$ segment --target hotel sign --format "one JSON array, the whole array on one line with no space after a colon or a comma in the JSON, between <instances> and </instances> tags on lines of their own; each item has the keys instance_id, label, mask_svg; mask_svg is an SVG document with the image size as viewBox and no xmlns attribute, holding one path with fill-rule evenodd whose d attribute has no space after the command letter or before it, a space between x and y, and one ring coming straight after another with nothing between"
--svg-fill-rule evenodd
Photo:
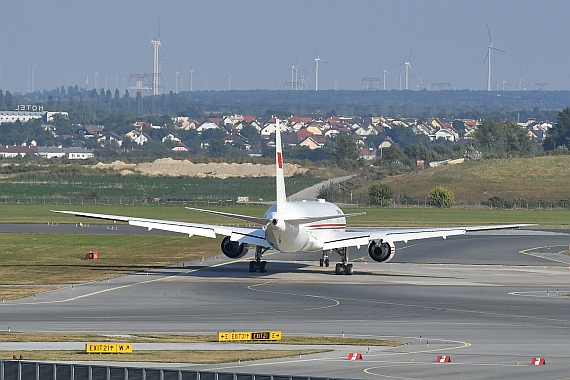
<instances>
[{"instance_id":1,"label":"hotel sign","mask_svg":"<svg viewBox=\"0 0 570 380\"><path fill-rule=\"evenodd\" d=\"M24 111L39 112L43 112L44 110L44 106L42 105L31 105L27 104L29 105L17 105L15 109L15 111Z\"/></svg>"}]
</instances>

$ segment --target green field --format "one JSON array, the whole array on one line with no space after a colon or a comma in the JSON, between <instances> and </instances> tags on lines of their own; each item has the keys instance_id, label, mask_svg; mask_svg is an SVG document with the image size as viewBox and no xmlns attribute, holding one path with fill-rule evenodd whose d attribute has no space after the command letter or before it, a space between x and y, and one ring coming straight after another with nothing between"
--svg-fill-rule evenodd
<instances>
[{"instance_id":1,"label":"green field","mask_svg":"<svg viewBox=\"0 0 570 380\"><path fill-rule=\"evenodd\" d=\"M15 197L19 197L22 203L30 203L27 198L36 198L34 203L39 203L38 198L48 197L48 203L53 198L83 198L86 203L95 198L105 203L105 198L122 198L122 203L130 203L132 199L154 198L166 200L221 199L235 199L239 196L249 197L253 202L259 199L268 200L275 200L275 177L246 178L230 178L224 179L187 177L89 177L61 178L43 175L31 177L27 175L14 175L0 178L0 202L12 202ZM288 193L292 194L306 188L323 181L323 179L310 176L294 176L285 179Z\"/></svg>"},{"instance_id":2,"label":"green field","mask_svg":"<svg viewBox=\"0 0 570 380\"><path fill-rule=\"evenodd\" d=\"M386 208L369 207L371 208L344 208L345 213L366 212L366 215L348 218L346 223L350 226L445 226L491 224L520 223L538 224L542 227L555 228L570 228L570 210L550 209L535 210L517 209L510 210L479 208L472 209L456 208L448 209L408 207ZM76 217L48 212L52 209L66 210L123 215L201 223L208 223L234 225L244 225L242 221L191 211L179 206L167 206L69 205L54 204L40 205L26 205L0 204L0 223L110 223L106 221ZM210 209L233 213L262 217L268 206L263 205L244 205L245 206L210 207Z\"/></svg>"},{"instance_id":3,"label":"green field","mask_svg":"<svg viewBox=\"0 0 570 380\"><path fill-rule=\"evenodd\" d=\"M570 210L551 209L533 210L519 209L509 210L481 208L471 209L455 208L449 209L405 207L389 208L379 208L375 207L359 208L348 207L343 209L346 213L361 212L366 212L366 215L348 218L347 222L348 226L443 226L514 223L531 223L550 228L570 228ZM62 214L50 213L51 209L113 214L201 223L208 223L233 225L246 223L237 220L191 211L179 206L164 206L94 205L67 205L57 204L26 205L0 204L0 223L68 223L75 224L110 223L106 221L71 216ZM262 217L268 206L263 205L242 205L244 206L211 207L208 209Z\"/></svg>"}]
</instances>

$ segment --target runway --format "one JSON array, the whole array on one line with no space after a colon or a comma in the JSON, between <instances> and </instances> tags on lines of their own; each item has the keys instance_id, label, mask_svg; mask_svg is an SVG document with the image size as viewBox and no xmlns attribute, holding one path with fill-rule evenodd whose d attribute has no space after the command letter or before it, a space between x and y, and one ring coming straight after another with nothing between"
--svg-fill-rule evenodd
<instances>
[{"instance_id":1,"label":"runway","mask_svg":"<svg viewBox=\"0 0 570 380\"><path fill-rule=\"evenodd\" d=\"M221 254L206 259L202 264L198 261L106 281L65 288L30 298L0 304L0 330L10 326L13 331L90 332L100 334L174 333L211 333L235 330L255 331L278 330L284 334L323 335L367 336L400 340L406 344L395 348L360 347L363 361L347 361L346 355L359 347L341 347L331 353L262 361L211 365L171 364L177 368L367 379L379 378L404 379L471 379L492 378L513 379L569 379L570 369L570 256L559 253L570 245L569 231L506 231L499 233L482 233L399 244L392 264L370 263L364 248L350 254L356 268L352 276L334 276L334 268L318 268L319 254L268 254L269 268L265 274L247 272L247 261L231 261ZM547 358L546 366L530 366L530 359L537 356ZM450 355L452 363L435 363L437 355Z\"/></svg>"}]
</instances>

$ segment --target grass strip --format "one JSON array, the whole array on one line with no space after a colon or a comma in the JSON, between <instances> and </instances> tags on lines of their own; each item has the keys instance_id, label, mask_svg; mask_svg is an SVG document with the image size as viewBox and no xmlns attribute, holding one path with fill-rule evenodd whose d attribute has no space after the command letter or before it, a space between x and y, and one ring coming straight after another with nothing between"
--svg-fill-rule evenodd
<instances>
[{"instance_id":1,"label":"grass strip","mask_svg":"<svg viewBox=\"0 0 570 380\"><path fill-rule=\"evenodd\" d=\"M193 260L220 252L219 240L195 237L190 245L190 239L185 235L167 236L139 235L100 235L53 234L0 234L0 263L0 297L7 299L28 296L58 287L103 280L120 276L136 273L155 268L160 268L170 264ZM85 254L89 251L99 251L99 260L85 260Z\"/></svg>"},{"instance_id":2,"label":"grass strip","mask_svg":"<svg viewBox=\"0 0 570 380\"><path fill-rule=\"evenodd\" d=\"M50 361L103 361L126 362L150 362L173 363L211 364L237 362L239 357L241 361L247 361L290 357L299 355L299 351L295 350L190 350L164 350L136 351L132 353L124 354L88 354L84 352L69 350L49 351L41 350L33 351L0 351L0 357L10 361L15 354L18 358L21 354L24 360L37 361L41 360ZM316 350L312 349L301 352L306 355L333 351L328 349Z\"/></svg>"},{"instance_id":3,"label":"grass strip","mask_svg":"<svg viewBox=\"0 0 570 380\"><path fill-rule=\"evenodd\" d=\"M36 333L0 332L0 342L92 342L105 343L109 342L120 343L207 343L218 342L217 335L163 334L140 334L128 336L109 336L89 334L45 333ZM400 346L402 342L394 340L371 338L349 337L313 336L294 336L286 335L279 341L270 342L260 341L255 341L247 342L248 344L261 343L265 344L270 343L278 344L313 345L340 345L363 346ZM220 344L232 344L227 341Z\"/></svg>"}]
</instances>

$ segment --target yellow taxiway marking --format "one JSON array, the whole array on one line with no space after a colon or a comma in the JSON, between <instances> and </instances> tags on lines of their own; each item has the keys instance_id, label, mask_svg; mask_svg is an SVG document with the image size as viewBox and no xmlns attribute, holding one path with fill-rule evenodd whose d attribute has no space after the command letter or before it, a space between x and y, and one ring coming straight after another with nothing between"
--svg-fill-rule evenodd
<instances>
[{"instance_id":1,"label":"yellow taxiway marking","mask_svg":"<svg viewBox=\"0 0 570 380\"><path fill-rule=\"evenodd\" d=\"M558 245L554 245L556 246L546 246L530 248L523 250L519 251L520 254L522 254L539 258L547 260L564 264L570 264L570 259L566 261L545 256L544 255L543 253L536 253L531 251L542 250L542 251L546 250L549 250L554 247L563 247L568 248L568 246Z\"/></svg>"}]
</instances>

